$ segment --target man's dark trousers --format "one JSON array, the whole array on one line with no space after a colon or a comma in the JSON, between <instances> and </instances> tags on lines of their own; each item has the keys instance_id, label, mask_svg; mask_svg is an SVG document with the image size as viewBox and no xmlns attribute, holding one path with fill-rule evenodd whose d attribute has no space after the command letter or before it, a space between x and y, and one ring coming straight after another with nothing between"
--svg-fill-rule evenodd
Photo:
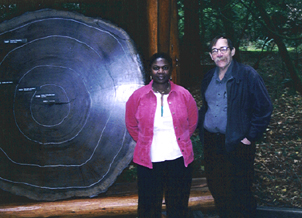
<instances>
[{"instance_id":1,"label":"man's dark trousers","mask_svg":"<svg viewBox=\"0 0 302 218\"><path fill-rule=\"evenodd\" d=\"M225 147L225 134L211 133L205 130L204 141L205 170L209 189L214 199L220 217L225 218L248 218L255 217L256 209L257 206L256 201L252 193L252 187L254 172L255 144L247 145L240 143L234 151L230 152L226 152Z\"/></svg>"}]
</instances>

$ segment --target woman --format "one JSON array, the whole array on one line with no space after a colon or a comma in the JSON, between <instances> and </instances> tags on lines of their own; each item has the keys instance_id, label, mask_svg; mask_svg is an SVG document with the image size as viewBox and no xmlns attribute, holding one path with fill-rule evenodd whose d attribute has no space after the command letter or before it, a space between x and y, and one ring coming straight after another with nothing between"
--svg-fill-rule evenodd
<instances>
[{"instance_id":1,"label":"woman","mask_svg":"<svg viewBox=\"0 0 302 218\"><path fill-rule=\"evenodd\" d=\"M138 189L138 216L156 218L161 216L162 203L164 190L165 192L165 198L167 217L171 218L178 217L182 218L186 217L188 209L188 202L192 178L192 169L191 164L194 158L192 143L190 138L195 130L198 120L198 111L195 100L189 92L182 87L175 84L170 80L172 65L172 61L169 55L162 53L156 53L151 58L149 66L152 80L149 84L138 89L132 94L126 104L126 125L129 132L132 137L136 142L136 146L134 151L133 160L137 165Z\"/></svg>"}]
</instances>

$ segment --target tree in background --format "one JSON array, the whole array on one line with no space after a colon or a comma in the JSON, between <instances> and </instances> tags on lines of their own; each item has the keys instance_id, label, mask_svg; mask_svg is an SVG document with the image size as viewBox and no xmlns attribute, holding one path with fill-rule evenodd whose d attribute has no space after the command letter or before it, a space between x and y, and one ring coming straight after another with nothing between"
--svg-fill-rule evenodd
<instances>
[{"instance_id":1,"label":"tree in background","mask_svg":"<svg viewBox=\"0 0 302 218\"><path fill-rule=\"evenodd\" d=\"M201 69L200 58L201 48L201 44L199 26L199 0L184 0L182 5L183 11L185 18L183 21L183 28L184 34L181 42L180 51L180 55L181 61L180 59L181 79L181 84L185 86L189 86L192 81L196 80L195 76L199 73Z\"/></svg>"},{"instance_id":2,"label":"tree in background","mask_svg":"<svg viewBox=\"0 0 302 218\"><path fill-rule=\"evenodd\" d=\"M197 61L192 55L199 55L198 57L202 59L207 52L206 45L216 34L225 34L232 39L237 51L236 59L240 61L239 49L243 49L251 43L257 44L261 46L263 50L270 51L277 45L281 59L288 71L291 80L295 89L302 94L302 87L301 74L297 68L302 66L299 66L299 54L302 50L302 2L298 0L266 0L268 1L255 0L251 1L247 0L194 0L189 3L184 0L178 0L179 10L179 26L182 56L187 59L191 58L191 61L182 61L182 69L188 69L189 64L195 65ZM296 47L295 58L288 51L287 47ZM255 64L256 69L259 63L264 56L264 53L258 56L258 60ZM199 36L193 28L197 28L197 22L199 22L198 28ZM198 4L200 10L194 9ZM195 50L200 49L200 54ZM201 68L195 67L196 71ZM196 42L199 38L200 42ZM196 45L193 49L192 45ZM199 73L206 73L201 71Z\"/></svg>"},{"instance_id":3,"label":"tree in background","mask_svg":"<svg viewBox=\"0 0 302 218\"><path fill-rule=\"evenodd\" d=\"M273 38L279 49L279 53L289 72L291 78L293 82L294 88L302 95L302 82L300 76L299 78L299 73L292 60L285 45L284 39L291 39L287 36L288 32L293 33L292 28L297 26L295 25L293 26L287 25L289 19L289 23L292 23L292 19L287 15L289 14L284 14L284 11L293 11L289 4L285 4L284 1L274 1L279 7L280 10L275 10L275 13L271 13L271 18L265 9L265 5L263 1L254 0L255 6L261 17L263 22L261 23L267 28L267 35L271 38ZM298 33L300 36L302 32ZM297 40L298 38L294 39L292 40ZM300 18L301 20L301 15Z\"/></svg>"}]
</instances>

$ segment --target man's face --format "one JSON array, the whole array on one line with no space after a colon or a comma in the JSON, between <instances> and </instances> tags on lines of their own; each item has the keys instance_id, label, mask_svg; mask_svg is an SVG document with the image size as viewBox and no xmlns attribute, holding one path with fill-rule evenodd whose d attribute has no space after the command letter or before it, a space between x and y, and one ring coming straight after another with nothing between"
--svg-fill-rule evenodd
<instances>
[{"instance_id":1,"label":"man's face","mask_svg":"<svg viewBox=\"0 0 302 218\"><path fill-rule=\"evenodd\" d=\"M210 52L210 54L211 58L220 69L221 70L226 70L230 65L235 54L235 49L234 47L231 51L230 48L229 49L228 44L227 39L221 38L217 40L217 42L212 48L212 52ZM216 50L217 49L219 50Z\"/></svg>"}]
</instances>

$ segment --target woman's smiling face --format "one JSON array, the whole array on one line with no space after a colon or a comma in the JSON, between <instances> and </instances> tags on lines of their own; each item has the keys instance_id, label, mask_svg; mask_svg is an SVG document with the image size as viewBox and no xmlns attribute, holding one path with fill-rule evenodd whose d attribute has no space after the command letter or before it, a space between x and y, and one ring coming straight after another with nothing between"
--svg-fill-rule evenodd
<instances>
[{"instance_id":1,"label":"woman's smiling face","mask_svg":"<svg viewBox=\"0 0 302 218\"><path fill-rule=\"evenodd\" d=\"M152 63L151 68L151 75L153 78L153 82L155 83L164 84L169 82L171 71L171 67L166 59L162 58L158 58Z\"/></svg>"}]
</instances>

